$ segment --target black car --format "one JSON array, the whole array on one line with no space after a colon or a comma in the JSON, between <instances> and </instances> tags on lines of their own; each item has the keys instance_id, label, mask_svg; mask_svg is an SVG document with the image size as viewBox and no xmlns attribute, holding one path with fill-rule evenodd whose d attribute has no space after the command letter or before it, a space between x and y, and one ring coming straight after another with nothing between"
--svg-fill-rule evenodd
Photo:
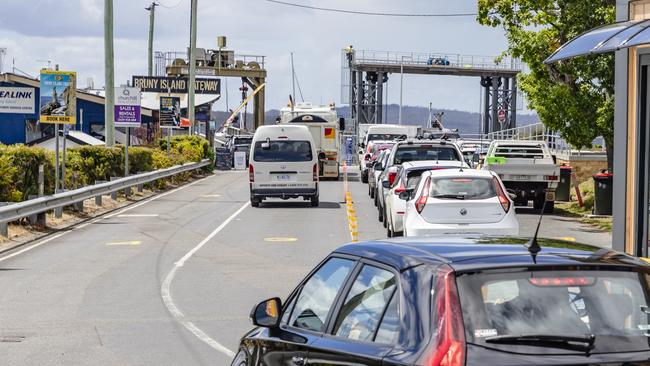
<instances>
[{"instance_id":1,"label":"black car","mask_svg":"<svg viewBox=\"0 0 650 366\"><path fill-rule=\"evenodd\" d=\"M232 365L448 365L650 365L650 266L636 258L606 249L566 242L539 239L543 249L538 253L527 248L525 239L505 238L418 239L356 243L339 248L321 262L291 294L283 306L278 297L261 303L252 310L251 317L257 327L244 336Z\"/></svg>"}]
</instances>

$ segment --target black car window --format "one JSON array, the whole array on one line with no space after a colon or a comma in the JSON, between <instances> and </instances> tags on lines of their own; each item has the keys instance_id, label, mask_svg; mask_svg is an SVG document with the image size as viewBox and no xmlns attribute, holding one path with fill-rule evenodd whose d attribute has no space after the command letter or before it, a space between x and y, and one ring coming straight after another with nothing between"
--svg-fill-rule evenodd
<instances>
[{"instance_id":1,"label":"black car window","mask_svg":"<svg viewBox=\"0 0 650 366\"><path fill-rule=\"evenodd\" d=\"M399 331L399 310L397 293L393 293L392 298L386 310L376 334L375 338L375 342L385 344L392 344L398 339Z\"/></svg>"},{"instance_id":2,"label":"black car window","mask_svg":"<svg viewBox=\"0 0 650 366\"><path fill-rule=\"evenodd\" d=\"M410 145L406 144L398 147L396 151L393 163L397 165L407 162L416 161L434 160L447 161L461 161L461 158L455 148L447 146L425 145Z\"/></svg>"},{"instance_id":3,"label":"black car window","mask_svg":"<svg viewBox=\"0 0 650 366\"><path fill-rule=\"evenodd\" d=\"M298 297L294 308L290 315L289 325L295 327L315 331L323 331L326 319L337 295L350 272L354 266L355 262L349 259L335 258L331 258L324 264L318 270L304 285Z\"/></svg>"},{"instance_id":4,"label":"black car window","mask_svg":"<svg viewBox=\"0 0 650 366\"><path fill-rule=\"evenodd\" d=\"M307 162L313 160L311 145L309 141L272 140L268 142L269 146L265 150L262 145L266 142L264 141L259 141L255 143L253 160L259 162Z\"/></svg>"},{"instance_id":5,"label":"black car window","mask_svg":"<svg viewBox=\"0 0 650 366\"><path fill-rule=\"evenodd\" d=\"M343 304L338 315L336 324L333 333L338 336L360 341L372 341L376 330L384 312L396 288L396 280L395 276L392 272L372 266L365 265L358 275Z\"/></svg>"}]
</instances>

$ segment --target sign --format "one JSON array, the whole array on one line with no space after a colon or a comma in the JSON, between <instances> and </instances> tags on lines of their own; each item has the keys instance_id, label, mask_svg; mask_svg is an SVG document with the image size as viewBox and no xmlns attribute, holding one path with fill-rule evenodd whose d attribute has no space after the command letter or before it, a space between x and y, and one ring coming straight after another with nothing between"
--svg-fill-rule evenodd
<instances>
[{"instance_id":1,"label":"sign","mask_svg":"<svg viewBox=\"0 0 650 366\"><path fill-rule=\"evenodd\" d=\"M0 87L0 113L8 113L31 114L35 114L35 106L36 94L34 88L14 87Z\"/></svg>"},{"instance_id":2,"label":"sign","mask_svg":"<svg viewBox=\"0 0 650 366\"><path fill-rule=\"evenodd\" d=\"M326 139L334 139L335 137L335 130L336 129L327 127L325 128L324 129L324 135Z\"/></svg>"},{"instance_id":3,"label":"sign","mask_svg":"<svg viewBox=\"0 0 650 366\"><path fill-rule=\"evenodd\" d=\"M40 123L53 123L76 124L76 72L69 72L42 70L40 76Z\"/></svg>"},{"instance_id":4,"label":"sign","mask_svg":"<svg viewBox=\"0 0 650 366\"><path fill-rule=\"evenodd\" d=\"M352 165L353 161L354 149L354 139L351 137L347 137L345 141L346 153L346 163L348 166Z\"/></svg>"},{"instance_id":5,"label":"sign","mask_svg":"<svg viewBox=\"0 0 650 366\"><path fill-rule=\"evenodd\" d=\"M184 78L161 77L143 76L132 76L132 85L144 92L167 93L171 93L188 94L188 80ZM195 83L195 94L221 94L221 86L220 79L196 78Z\"/></svg>"},{"instance_id":6,"label":"sign","mask_svg":"<svg viewBox=\"0 0 650 366\"><path fill-rule=\"evenodd\" d=\"M116 127L141 127L141 94L139 88L125 87L117 87L115 90L115 96L114 119Z\"/></svg>"},{"instance_id":7,"label":"sign","mask_svg":"<svg viewBox=\"0 0 650 366\"><path fill-rule=\"evenodd\" d=\"M499 109L498 112L498 122L502 124L506 122L506 111L503 109Z\"/></svg>"},{"instance_id":8,"label":"sign","mask_svg":"<svg viewBox=\"0 0 650 366\"><path fill-rule=\"evenodd\" d=\"M160 111L159 119L160 127L180 127L181 114L180 99L179 97L160 96Z\"/></svg>"},{"instance_id":9,"label":"sign","mask_svg":"<svg viewBox=\"0 0 650 366\"><path fill-rule=\"evenodd\" d=\"M234 166L235 170L244 170L247 168L246 159L246 155L247 155L245 151L238 151L234 152Z\"/></svg>"}]
</instances>

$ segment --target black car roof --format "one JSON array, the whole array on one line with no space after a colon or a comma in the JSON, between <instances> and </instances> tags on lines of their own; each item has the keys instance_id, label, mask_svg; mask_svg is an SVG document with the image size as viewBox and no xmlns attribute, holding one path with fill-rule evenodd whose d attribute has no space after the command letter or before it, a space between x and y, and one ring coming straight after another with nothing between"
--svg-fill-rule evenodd
<instances>
[{"instance_id":1,"label":"black car roof","mask_svg":"<svg viewBox=\"0 0 650 366\"><path fill-rule=\"evenodd\" d=\"M520 267L557 265L561 266L587 264L594 265L642 266L650 268L648 264L635 257L623 253L588 245L552 239L539 239L542 250L534 260L524 245L528 242L529 238L477 237L433 237L431 238L411 238L379 240L348 244L339 248L334 252L375 260L401 270L428 263L437 264L446 263L458 270L464 270L499 267Z\"/></svg>"}]
</instances>

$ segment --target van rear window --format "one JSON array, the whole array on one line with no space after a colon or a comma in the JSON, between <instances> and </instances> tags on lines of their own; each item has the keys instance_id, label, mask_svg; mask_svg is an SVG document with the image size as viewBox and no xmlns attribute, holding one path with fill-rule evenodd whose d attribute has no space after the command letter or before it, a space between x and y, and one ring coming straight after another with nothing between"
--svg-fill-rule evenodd
<instances>
[{"instance_id":1,"label":"van rear window","mask_svg":"<svg viewBox=\"0 0 650 366\"><path fill-rule=\"evenodd\" d=\"M313 160L312 149L309 141L287 141L278 140L274 141L269 141L269 145L266 149L261 146L267 142L267 141L259 141L255 143L253 161L260 162L307 162Z\"/></svg>"}]
</instances>

